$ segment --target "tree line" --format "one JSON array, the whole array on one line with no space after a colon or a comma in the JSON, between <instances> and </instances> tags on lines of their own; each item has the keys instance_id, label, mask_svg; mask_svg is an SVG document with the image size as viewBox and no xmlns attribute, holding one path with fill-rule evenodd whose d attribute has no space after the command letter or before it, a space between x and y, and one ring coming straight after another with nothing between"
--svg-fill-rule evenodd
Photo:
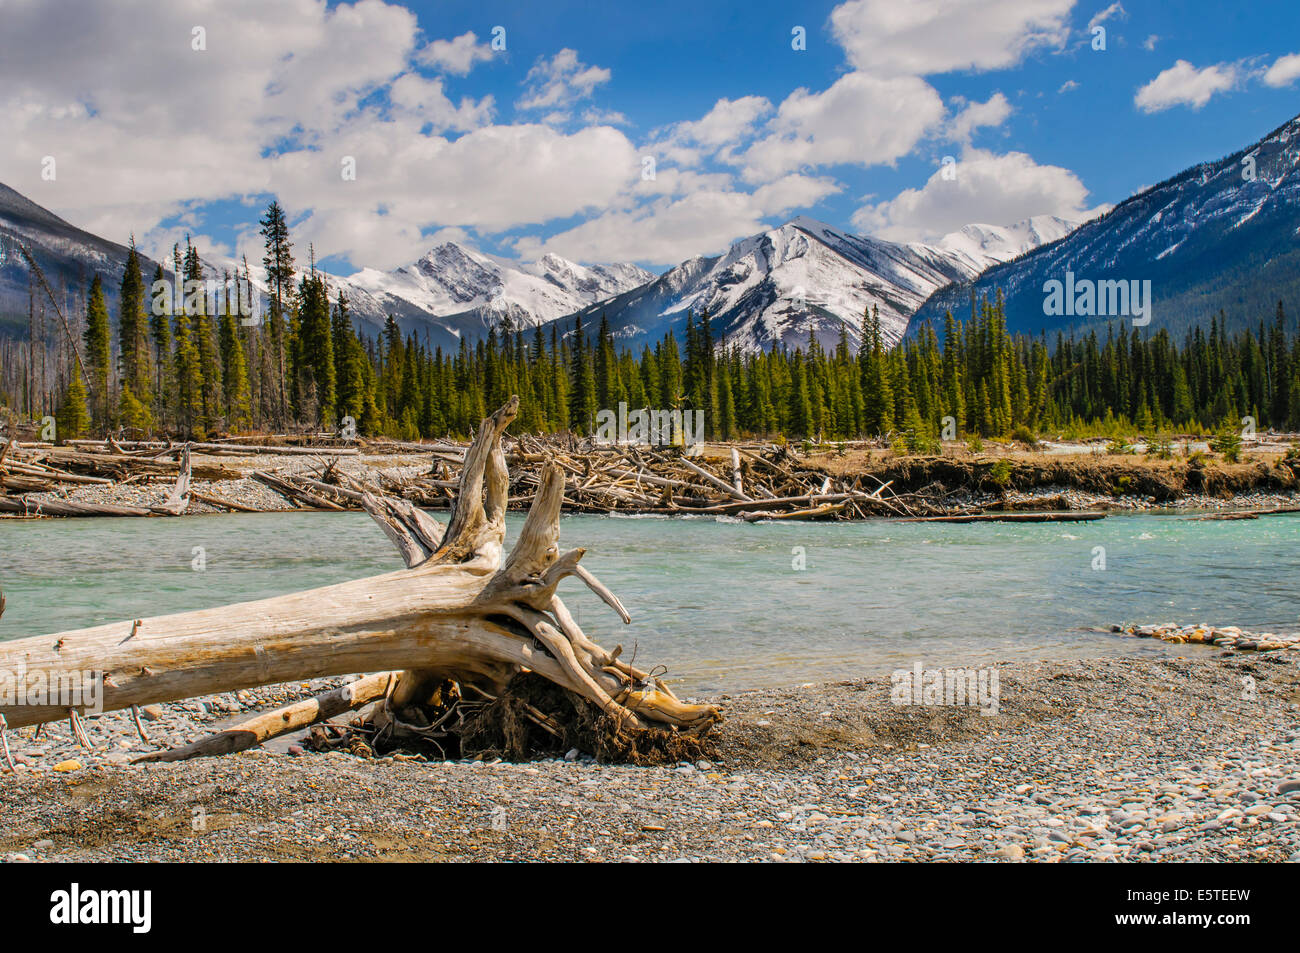
<instances>
[{"instance_id":1,"label":"tree line","mask_svg":"<svg viewBox=\"0 0 1300 953\"><path fill-rule=\"evenodd\" d=\"M1166 329L1150 334L1121 324L1103 334L1009 335L1002 296L972 302L967 321L946 313L941 329L924 324L895 348L887 347L875 307L863 315L855 334L844 324L834 347L826 347L811 333L806 345L750 354L716 336L708 313L688 314L680 343L673 332L637 353L619 344L604 318L593 328L578 319L525 329L505 319L479 340L448 352L402 330L390 315L377 337L357 333L343 292L330 293L326 276L312 267L297 281L285 212L273 201L261 221L267 312L257 323L246 321L230 297L217 315L177 300L168 314L153 306L149 289L166 278L160 264L147 285L133 244L121 276L116 340L99 276L89 284L80 344L84 380L70 352L62 361L58 419L60 438L117 430L201 438L221 433L339 429L403 439L472 435L483 415L517 392L523 399L515 430L592 434L600 410L651 408L703 411L707 439L762 437L838 440L886 434L926 447L940 437L998 437L1043 433L1203 431L1250 415L1259 426L1300 431L1300 343L1282 304L1258 326L1229 334L1223 314L1177 341ZM173 252L175 275L202 282L199 252L188 242ZM247 261L234 278L252 292ZM0 401L13 405L15 389L0 383Z\"/></svg>"}]
</instances>

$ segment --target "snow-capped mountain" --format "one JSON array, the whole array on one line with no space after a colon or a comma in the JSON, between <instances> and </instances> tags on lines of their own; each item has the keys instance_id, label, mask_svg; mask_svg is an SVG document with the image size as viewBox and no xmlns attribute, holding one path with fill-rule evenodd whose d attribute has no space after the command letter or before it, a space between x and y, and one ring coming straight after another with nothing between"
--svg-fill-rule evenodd
<instances>
[{"instance_id":1,"label":"snow-capped mountain","mask_svg":"<svg viewBox=\"0 0 1300 953\"><path fill-rule=\"evenodd\" d=\"M848 234L804 216L737 242L722 256L692 258L645 285L580 311L584 323L607 319L615 336L634 345L653 342L671 329L679 335L689 312L697 315L707 309L715 339L751 351L781 345L806 346L813 331L824 346L833 347L844 328L856 343L864 310L878 306L883 336L891 346L902 338L910 316L934 291L955 281L968 280L995 263L1011 259L1041 241L1060 237L1072 227L1065 221L1045 216L1007 227L971 225L935 244L892 242Z\"/></svg>"},{"instance_id":2,"label":"snow-capped mountain","mask_svg":"<svg viewBox=\"0 0 1300 953\"><path fill-rule=\"evenodd\" d=\"M366 268L346 278L345 286L372 298L382 309L404 302L415 306L455 333L480 333L509 316L516 327L542 324L645 283L655 275L631 264L583 266L550 253L534 263L520 263L478 252L451 242L438 246L413 264L388 273Z\"/></svg>"},{"instance_id":3,"label":"snow-capped mountain","mask_svg":"<svg viewBox=\"0 0 1300 953\"><path fill-rule=\"evenodd\" d=\"M326 275L332 300L341 290L348 300L353 321L362 332L374 336L391 314L406 333L414 331L435 346L456 348L462 335L475 339L508 316L516 327L538 325L644 283L655 276L633 264L581 265L550 254L533 263L512 262L449 243L437 247L412 265L387 273L368 268L348 277ZM116 313L119 282L129 249L78 228L0 183L0 333L26 334L28 302L28 265L16 249L20 240L38 260L66 314L81 311L91 278L99 273L111 315ZM217 280L243 272L243 262L206 253L201 258L205 278ZM252 283L260 296L259 307L265 311L267 289L258 262L252 262ZM148 282L157 263L143 255L142 269ZM45 305L44 291L37 289L37 308ZM169 279L173 278L170 259L162 264ZM300 261L295 281L308 270Z\"/></svg>"},{"instance_id":4,"label":"snow-capped mountain","mask_svg":"<svg viewBox=\"0 0 1300 953\"><path fill-rule=\"evenodd\" d=\"M1244 150L1217 161L1199 164L1118 204L1111 211L1078 227L1062 240L1047 244L981 274L972 284L979 297L1004 292L1009 329L1026 333L1126 321L1128 317L1111 315L1058 316L1045 313L1046 282L1066 282L1069 272L1075 281L1150 281L1152 302L1148 334L1164 328L1177 335L1223 311L1230 328L1271 320L1280 299L1291 313L1300 308L1300 117L1296 117ZM935 293L912 317L913 330L927 320L940 327L946 309L963 319L968 314L972 282L966 281Z\"/></svg>"},{"instance_id":5,"label":"snow-capped mountain","mask_svg":"<svg viewBox=\"0 0 1300 953\"><path fill-rule=\"evenodd\" d=\"M1061 239L1078 225L1053 215L1039 215L1009 226L971 224L945 236L937 242L939 246L953 252L966 253L974 262L1008 262L1040 246Z\"/></svg>"}]
</instances>

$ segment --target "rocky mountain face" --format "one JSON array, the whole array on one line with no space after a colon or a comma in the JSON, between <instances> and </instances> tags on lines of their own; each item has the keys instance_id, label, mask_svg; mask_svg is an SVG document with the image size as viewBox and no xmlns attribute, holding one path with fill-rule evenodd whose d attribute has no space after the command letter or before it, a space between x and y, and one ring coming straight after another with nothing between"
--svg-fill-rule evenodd
<instances>
[{"instance_id":1,"label":"rocky mountain face","mask_svg":"<svg viewBox=\"0 0 1300 953\"><path fill-rule=\"evenodd\" d=\"M715 338L751 351L781 346L805 346L814 332L823 345L834 346L844 328L856 343L865 308L878 308L884 338L890 346L902 338L912 313L939 288L975 277L989 267L1068 233L1071 223L1048 215L1009 226L969 225L934 244L892 242L850 234L804 216L737 242L722 256L693 258L643 285L579 311L584 323L607 319L616 338L635 346L662 338L670 330L680 334L689 312L698 314L707 308Z\"/></svg>"},{"instance_id":2,"label":"rocky mountain face","mask_svg":"<svg viewBox=\"0 0 1300 953\"><path fill-rule=\"evenodd\" d=\"M1091 306L1058 308L1051 299L1055 281L1075 289L1077 295L1095 293L1100 282L1150 283L1152 299L1147 332L1165 328L1178 335L1223 311L1230 327L1255 326L1260 319L1271 320L1280 299L1300 306L1300 117L1296 117L1255 143L1223 159L1199 164L1122 202L1105 215L1084 224L1062 239L1030 250L1026 254L934 293L910 319L913 330L928 320L940 328L945 310L963 318L968 314L971 291L991 297L1000 289L1005 296L1009 329L1026 333L1103 325L1132 317L1104 312L1096 299Z\"/></svg>"}]
</instances>

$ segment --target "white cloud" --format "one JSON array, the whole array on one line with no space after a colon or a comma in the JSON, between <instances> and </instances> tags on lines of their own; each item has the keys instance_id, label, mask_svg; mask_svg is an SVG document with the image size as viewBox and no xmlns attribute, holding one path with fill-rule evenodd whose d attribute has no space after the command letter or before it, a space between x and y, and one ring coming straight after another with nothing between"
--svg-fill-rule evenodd
<instances>
[{"instance_id":1,"label":"white cloud","mask_svg":"<svg viewBox=\"0 0 1300 953\"><path fill-rule=\"evenodd\" d=\"M590 125L606 125L627 126L631 124L626 115L621 112L613 110L604 110L592 107L584 110L581 116L582 121Z\"/></svg>"},{"instance_id":2,"label":"white cloud","mask_svg":"<svg viewBox=\"0 0 1300 953\"><path fill-rule=\"evenodd\" d=\"M707 114L698 120L678 122L655 132L656 139L647 146L646 151L660 160L684 167L697 166L708 157L715 156L724 162L733 162L736 151L752 139L760 120L771 113L773 108L769 100L760 96L748 96L733 100L724 98L717 101Z\"/></svg>"},{"instance_id":3,"label":"white cloud","mask_svg":"<svg viewBox=\"0 0 1300 953\"><path fill-rule=\"evenodd\" d=\"M674 129L676 137L714 148L733 143L751 133L757 120L772 112L772 104L763 96L747 96L735 100L719 99L706 115L699 120L680 123Z\"/></svg>"},{"instance_id":4,"label":"white cloud","mask_svg":"<svg viewBox=\"0 0 1300 953\"><path fill-rule=\"evenodd\" d=\"M563 109L582 99L590 97L597 86L610 81L611 71L607 69L583 64L574 49L564 48L549 60L543 57L530 70L525 81L527 86L524 96L515 104L520 110Z\"/></svg>"},{"instance_id":5,"label":"white cloud","mask_svg":"<svg viewBox=\"0 0 1300 953\"><path fill-rule=\"evenodd\" d=\"M637 151L621 132L604 125L566 134L542 124L483 127L453 140L420 136L402 122L360 122L341 135L337 148L357 157L356 181L341 181L336 168L322 163L314 153L297 152L274 159L276 191L288 209L312 208L312 214L294 230L300 241L316 241L318 257L364 250L364 263L385 269L412 260L425 250L420 231L431 224L495 232L599 209L619 202L641 175Z\"/></svg>"},{"instance_id":6,"label":"white cloud","mask_svg":"<svg viewBox=\"0 0 1300 953\"><path fill-rule=\"evenodd\" d=\"M1270 87L1281 87L1289 85L1300 78L1300 53L1294 53L1279 57L1263 75L1263 82Z\"/></svg>"},{"instance_id":7,"label":"white cloud","mask_svg":"<svg viewBox=\"0 0 1300 953\"><path fill-rule=\"evenodd\" d=\"M831 11L832 30L855 69L889 75L927 75L965 69L988 70L1010 67L1035 48L1063 45L1069 34L1067 18L1076 0L907 0L849 0Z\"/></svg>"},{"instance_id":8,"label":"white cloud","mask_svg":"<svg viewBox=\"0 0 1300 953\"><path fill-rule=\"evenodd\" d=\"M672 266L692 256L722 252L733 240L765 230L764 218L811 205L841 188L830 179L795 175L786 176L749 193L723 188L697 188L678 198L664 198L635 208L610 211L544 241L528 238L516 243L515 252L530 260L548 252L581 261L633 260Z\"/></svg>"},{"instance_id":9,"label":"white cloud","mask_svg":"<svg viewBox=\"0 0 1300 953\"><path fill-rule=\"evenodd\" d=\"M1095 14L1089 21L1087 27L1089 33L1095 27L1114 17L1121 20L1127 19L1128 15L1121 3L1117 0L1107 7Z\"/></svg>"},{"instance_id":10,"label":"white cloud","mask_svg":"<svg viewBox=\"0 0 1300 953\"><path fill-rule=\"evenodd\" d=\"M946 112L937 91L917 76L886 78L849 72L824 92L814 93L799 88L782 103L765 136L743 153L745 180L759 183L797 169L843 163L873 164L890 163L911 151L922 136L940 124Z\"/></svg>"},{"instance_id":11,"label":"white cloud","mask_svg":"<svg viewBox=\"0 0 1300 953\"><path fill-rule=\"evenodd\" d=\"M1155 34L1150 34L1143 43L1143 48L1148 51L1153 51L1155 48L1160 38Z\"/></svg>"},{"instance_id":12,"label":"white cloud","mask_svg":"<svg viewBox=\"0 0 1300 953\"><path fill-rule=\"evenodd\" d=\"M1015 152L999 155L971 149L956 166L953 178L945 180L943 168L936 171L921 189L906 189L890 201L865 205L853 215L853 224L867 233L896 241L935 240L970 223L1008 225L1039 214L1050 214L1078 222L1098 213L1086 208L1087 190L1072 171L1058 166L1039 165L1025 153Z\"/></svg>"},{"instance_id":13,"label":"white cloud","mask_svg":"<svg viewBox=\"0 0 1300 953\"><path fill-rule=\"evenodd\" d=\"M982 127L1001 126L1011 114L1012 107L1002 92L997 92L984 103L974 102L966 104L956 116L950 121L946 131L949 139L968 146L975 130Z\"/></svg>"},{"instance_id":14,"label":"white cloud","mask_svg":"<svg viewBox=\"0 0 1300 953\"><path fill-rule=\"evenodd\" d=\"M449 40L438 39L433 41L419 51L416 57L419 62L436 70L460 76L467 75L477 62L491 60L493 53L489 44L478 42L477 35L471 31Z\"/></svg>"},{"instance_id":15,"label":"white cloud","mask_svg":"<svg viewBox=\"0 0 1300 953\"><path fill-rule=\"evenodd\" d=\"M1058 94L1062 94L1080 88L1080 84L1076 80L1071 79L1062 84L1058 89Z\"/></svg>"},{"instance_id":16,"label":"white cloud","mask_svg":"<svg viewBox=\"0 0 1300 953\"><path fill-rule=\"evenodd\" d=\"M203 234L205 204L247 198L250 221L260 215L260 195L275 193L293 218L297 246L315 242L318 258L343 254L356 263L388 268L419 256L434 228L499 231L575 215L622 202L640 174L638 153L625 135L605 124L567 134L535 123L492 127L492 98L450 100L440 79L419 74L419 25L411 11L374 0L329 7L317 0L227 0L216 7L202 0L176 0L162 6L143 0L124 0L110 8L91 0L54 7L34 0L2 0L4 23L0 36L0 115L5 116L5 148L0 151L0 180L94 233L123 242L132 231L162 248L175 237L158 224L189 210L198 210L190 231ZM600 79L584 67L570 78L579 94ZM57 158L57 181L41 181L41 156ZM200 22L206 29L206 51L191 49L191 28ZM356 162L356 181L341 178L342 161L350 155ZM250 247L241 235L235 254Z\"/></svg>"},{"instance_id":17,"label":"white cloud","mask_svg":"<svg viewBox=\"0 0 1300 953\"><path fill-rule=\"evenodd\" d=\"M765 215L781 215L793 209L811 207L830 195L840 192L842 188L829 177L817 177L798 174L790 174L760 187L751 194L756 210Z\"/></svg>"},{"instance_id":18,"label":"white cloud","mask_svg":"<svg viewBox=\"0 0 1300 953\"><path fill-rule=\"evenodd\" d=\"M457 106L444 94L442 79L430 80L416 73L407 73L394 81L389 88L389 99L394 108L422 121L432 123L436 130L467 131L491 122L494 103L491 95L477 102L464 97Z\"/></svg>"},{"instance_id":19,"label":"white cloud","mask_svg":"<svg viewBox=\"0 0 1300 953\"><path fill-rule=\"evenodd\" d=\"M1233 89L1241 80L1241 72L1236 64L1222 63L1198 69L1189 62L1179 59L1174 66L1163 71L1152 80L1138 90L1134 100L1136 107L1149 114L1179 105L1188 105L1195 109L1203 107L1215 94Z\"/></svg>"}]
</instances>

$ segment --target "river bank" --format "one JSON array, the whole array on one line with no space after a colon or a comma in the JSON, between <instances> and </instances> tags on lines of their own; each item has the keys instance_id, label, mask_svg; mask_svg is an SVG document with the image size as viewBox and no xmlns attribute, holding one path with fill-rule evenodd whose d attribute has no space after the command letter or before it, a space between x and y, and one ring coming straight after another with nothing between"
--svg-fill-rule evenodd
<instances>
[{"instance_id":1,"label":"river bank","mask_svg":"<svg viewBox=\"0 0 1300 953\"><path fill-rule=\"evenodd\" d=\"M88 722L96 753L75 749L67 725L50 725L36 742L28 729L8 733L20 770L0 776L5 815L0 852L7 860L362 860L863 861L1300 860L1300 667L1284 653L1249 656L1172 646L1160 657L999 663L999 714L986 716L977 708L893 705L889 676L713 696L727 713L713 761L645 769L555 758L523 764L362 760L347 754L258 750L216 759L132 766L125 762L145 749L128 717L116 712ZM304 683L157 707L157 720L145 722L153 742L187 739L244 712L283 703L322 686Z\"/></svg>"},{"instance_id":2,"label":"river bank","mask_svg":"<svg viewBox=\"0 0 1300 953\"><path fill-rule=\"evenodd\" d=\"M616 457L604 469L578 456L566 495L565 512L714 516L751 519L825 519L930 517L1008 512L1095 512L1163 510L1274 510L1300 506L1300 461L1270 443L1235 464L1201 454L1164 460L1128 454L1042 452L995 444L977 455L956 444L933 456L901 455L892 451L772 448L762 455L752 447L733 458L730 444L709 444L692 460L700 475L667 458L637 458L635 465ZM402 449L332 457L327 447L317 454L264 452L239 455L193 452L194 475L186 515L238 512L286 512L307 509L359 509L358 489L397 494L431 510L447 507L460 469L454 445L423 453L405 444ZM42 517L42 506L67 501L94 506L147 508L162 503L175 479L163 471L109 481L61 485L49 491L22 493L26 514L0 513L0 517ZM543 453L520 453L511 462L513 509L526 508ZM778 481L800 493L781 506L760 479Z\"/></svg>"}]
</instances>

